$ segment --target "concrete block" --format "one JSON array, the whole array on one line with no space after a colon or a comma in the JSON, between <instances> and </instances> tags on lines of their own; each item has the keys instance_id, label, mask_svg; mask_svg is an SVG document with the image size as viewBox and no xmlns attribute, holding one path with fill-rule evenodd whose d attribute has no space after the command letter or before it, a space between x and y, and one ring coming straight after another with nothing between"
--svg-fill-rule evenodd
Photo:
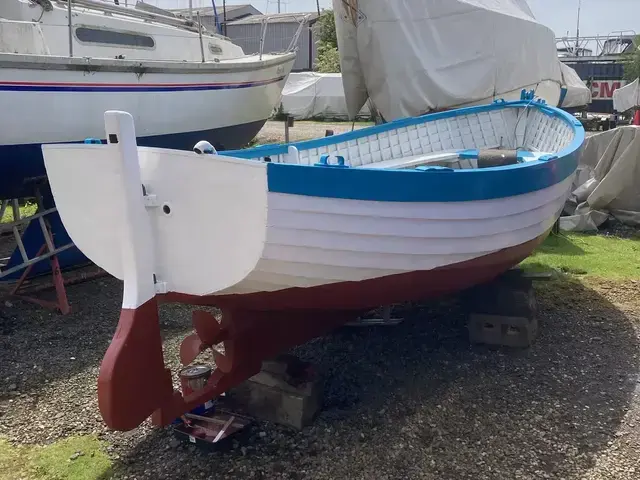
<instances>
[{"instance_id":1,"label":"concrete block","mask_svg":"<svg viewBox=\"0 0 640 480\"><path fill-rule=\"evenodd\" d=\"M538 321L536 317L531 318L481 314L470 314L468 324L469 338L472 343L478 343L511 347L520 347L525 348L531 346L538 333Z\"/></svg>"},{"instance_id":2,"label":"concrete block","mask_svg":"<svg viewBox=\"0 0 640 480\"><path fill-rule=\"evenodd\" d=\"M468 316L468 326L469 338L472 343L480 343L513 347L529 347L538 335L537 304L532 279L526 277L515 271L511 271L491 282L477 286L464 293L463 298L464 306Z\"/></svg>"},{"instance_id":3,"label":"concrete block","mask_svg":"<svg viewBox=\"0 0 640 480\"><path fill-rule=\"evenodd\" d=\"M229 392L229 396L233 403L255 418L301 429L310 424L318 413L322 404L323 382L321 376L309 364L289 355L283 355L274 360L263 362L263 366L261 371Z\"/></svg>"}]
</instances>

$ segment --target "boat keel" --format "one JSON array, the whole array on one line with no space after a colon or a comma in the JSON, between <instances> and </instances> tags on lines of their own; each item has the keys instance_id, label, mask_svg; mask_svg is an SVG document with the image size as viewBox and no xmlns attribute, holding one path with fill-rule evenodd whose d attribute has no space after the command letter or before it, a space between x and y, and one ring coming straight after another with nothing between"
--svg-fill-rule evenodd
<instances>
[{"instance_id":1,"label":"boat keel","mask_svg":"<svg viewBox=\"0 0 640 480\"><path fill-rule=\"evenodd\" d=\"M164 364L159 323L157 296L136 309L122 309L117 331L101 365L98 383L99 406L103 419L109 428L124 431L134 429L150 416L154 425L165 426L189 411L215 398L259 372L263 361L274 357L283 351L326 333L356 318L361 312L338 312L315 310L281 311L253 311L231 307L222 308L221 323L209 312L197 311L193 313L194 333L184 339L180 349L181 360L193 361L199 353L209 348L213 348L216 367L205 387L186 396L173 389L170 370ZM223 344L224 354L215 349L217 344Z\"/></svg>"},{"instance_id":2,"label":"boat keel","mask_svg":"<svg viewBox=\"0 0 640 480\"><path fill-rule=\"evenodd\" d=\"M101 364L98 380L98 403L101 414L106 424L114 430L130 430L136 427L156 410L161 405L170 403L173 395L171 373L164 365L158 313L157 299L154 297L135 309L122 309L117 329Z\"/></svg>"}]
</instances>

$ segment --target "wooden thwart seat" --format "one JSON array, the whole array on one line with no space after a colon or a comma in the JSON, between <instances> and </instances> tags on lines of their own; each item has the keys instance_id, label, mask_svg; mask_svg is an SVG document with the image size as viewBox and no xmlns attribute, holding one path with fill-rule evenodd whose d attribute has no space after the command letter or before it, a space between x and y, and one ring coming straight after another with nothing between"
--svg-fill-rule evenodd
<instances>
[{"instance_id":1,"label":"wooden thwart seat","mask_svg":"<svg viewBox=\"0 0 640 480\"><path fill-rule=\"evenodd\" d=\"M455 160L459 158L459 151L449 151L447 152L436 152L425 154L421 154L408 157L402 157L356 166L356 168L386 169L401 168L414 168L426 164L443 161L451 160Z\"/></svg>"}]
</instances>

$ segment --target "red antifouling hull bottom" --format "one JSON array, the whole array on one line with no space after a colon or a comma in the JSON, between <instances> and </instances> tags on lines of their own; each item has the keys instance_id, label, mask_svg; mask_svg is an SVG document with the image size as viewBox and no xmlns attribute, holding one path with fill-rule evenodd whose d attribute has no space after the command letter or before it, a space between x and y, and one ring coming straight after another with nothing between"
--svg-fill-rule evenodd
<instances>
[{"instance_id":1,"label":"red antifouling hull bottom","mask_svg":"<svg viewBox=\"0 0 640 480\"><path fill-rule=\"evenodd\" d=\"M115 336L105 355L100 370L98 385L99 407L105 423L114 430L132 430L151 415L156 425L167 425L183 414L239 384L260 371L262 362L290 348L325 334L371 309L387 304L431 298L462 290L491 280L523 260L544 240L548 232L534 240L472 260L431 270L406 273L358 282L344 282L309 288L294 288L278 291L242 295L208 296L202 297L173 293L152 299L136 309L123 309ZM205 312L194 312L195 334L186 338L180 353L191 359L200 351L223 343L224 354L216 353L216 368L204 388L185 396L173 389L170 372L164 364L157 306L157 300L195 305L214 305L222 309L221 323L206 329L207 315L210 322L218 322L213 316Z\"/></svg>"}]
</instances>

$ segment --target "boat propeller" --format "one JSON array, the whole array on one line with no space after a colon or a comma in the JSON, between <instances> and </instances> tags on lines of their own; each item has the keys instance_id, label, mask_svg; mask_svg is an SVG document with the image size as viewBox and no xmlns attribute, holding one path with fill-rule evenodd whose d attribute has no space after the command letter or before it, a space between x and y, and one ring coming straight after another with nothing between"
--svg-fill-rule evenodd
<instances>
[{"instance_id":1,"label":"boat propeller","mask_svg":"<svg viewBox=\"0 0 640 480\"><path fill-rule=\"evenodd\" d=\"M214 316L207 312L198 310L193 312L192 317L192 324L196 333L187 336L182 342L180 348L180 360L183 365L187 365L194 361L199 354L208 348L212 349L215 362L217 367L223 372L228 373L231 369L231 361L224 355L213 348L213 346L218 344L225 340L227 333L226 329L222 328Z\"/></svg>"}]
</instances>

